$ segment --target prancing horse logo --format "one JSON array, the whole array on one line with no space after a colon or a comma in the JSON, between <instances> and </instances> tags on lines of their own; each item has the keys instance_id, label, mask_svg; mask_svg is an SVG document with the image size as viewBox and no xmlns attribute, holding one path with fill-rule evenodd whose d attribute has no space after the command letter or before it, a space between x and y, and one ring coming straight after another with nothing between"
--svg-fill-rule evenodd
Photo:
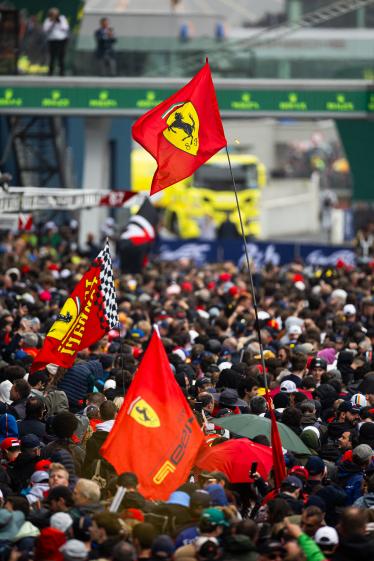
<instances>
[{"instance_id":1,"label":"prancing horse logo","mask_svg":"<svg viewBox=\"0 0 374 561\"><path fill-rule=\"evenodd\" d=\"M137 422L142 425L148 428L156 428L160 426L160 422L159 418L157 414L151 406L142 398L139 395L131 404L128 410L128 414Z\"/></svg>"},{"instance_id":2,"label":"prancing horse logo","mask_svg":"<svg viewBox=\"0 0 374 561\"><path fill-rule=\"evenodd\" d=\"M199 118L195 108L191 102L183 102L172 105L162 116L162 118L166 119L167 127L163 132L164 137L177 148L194 156L197 155L199 148Z\"/></svg>"}]
</instances>

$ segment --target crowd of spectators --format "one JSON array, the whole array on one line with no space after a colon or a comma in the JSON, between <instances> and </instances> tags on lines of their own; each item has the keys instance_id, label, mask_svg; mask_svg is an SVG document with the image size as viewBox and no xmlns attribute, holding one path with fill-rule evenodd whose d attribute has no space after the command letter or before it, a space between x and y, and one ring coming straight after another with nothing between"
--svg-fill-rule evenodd
<instances>
[{"instance_id":1,"label":"crowd of spectators","mask_svg":"<svg viewBox=\"0 0 374 561\"><path fill-rule=\"evenodd\" d=\"M253 272L258 301L260 330L264 349L267 381L271 389L277 417L308 447L308 455L283 449L288 474L277 490L271 474L266 482L256 471L253 480L233 484L224 472L193 472L190 478L165 501L154 501L142 495L136 473L117 474L100 455L100 448L110 432L150 338L153 324L157 325L174 374L211 445L217 446L238 436L219 427L224 418L249 413L259 416L268 416L253 304L247 272L230 262L195 266L191 260L168 263L151 260L139 275L114 273L121 328L79 354L74 366L67 371L52 364L30 375L30 365L64 302L90 264L93 247L80 251L73 230L65 226L46 229L40 233L7 234L0 243L0 559L50 561L98 559L117 561L152 559L184 561L198 560L293 561L369 561L374 559L374 376L372 354L374 337L373 262L353 267L341 262L331 268L309 267L297 262L281 267L270 265ZM118 485L127 489L117 513L109 510ZM259 433L252 440L269 447L268 436Z\"/></svg>"}]
</instances>

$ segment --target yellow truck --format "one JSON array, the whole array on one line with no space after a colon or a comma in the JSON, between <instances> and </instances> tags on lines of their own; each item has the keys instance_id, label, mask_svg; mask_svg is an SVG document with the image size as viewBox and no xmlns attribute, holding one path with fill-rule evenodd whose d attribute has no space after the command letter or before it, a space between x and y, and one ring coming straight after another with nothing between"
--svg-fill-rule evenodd
<instances>
[{"instance_id":1,"label":"yellow truck","mask_svg":"<svg viewBox=\"0 0 374 561\"><path fill-rule=\"evenodd\" d=\"M164 224L166 228L182 239L199 238L201 234L200 228L202 219L210 216L217 228L228 218L236 227L240 234L240 225L231 178L229 171L226 153L221 151L214 156L196 171L193 176L170 187L153 196L151 201L164 210ZM266 184L266 168L255 155L239 154L232 153L230 157L238 193L238 197L246 235L255 236L260 235L259 210L259 201L261 194L261 190ZM149 189L156 166L155 160L142 148L137 148L132 151L131 158L131 178L132 190L137 192Z\"/></svg>"}]
</instances>

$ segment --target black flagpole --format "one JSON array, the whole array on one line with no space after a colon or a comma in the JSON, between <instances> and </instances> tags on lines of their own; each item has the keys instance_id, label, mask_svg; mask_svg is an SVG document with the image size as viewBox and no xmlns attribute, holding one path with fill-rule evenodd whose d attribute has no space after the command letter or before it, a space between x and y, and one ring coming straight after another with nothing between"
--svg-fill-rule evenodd
<instances>
[{"instance_id":1,"label":"black flagpole","mask_svg":"<svg viewBox=\"0 0 374 561\"><path fill-rule=\"evenodd\" d=\"M250 280L250 283L253 301L253 305L255 313L255 317L256 329L259 342L261 362L263 371L265 386L266 390L268 390L268 382L266 373L264 356L263 347L260 328L259 324L257 302L254 284L252 275L251 270L247 244L239 202L236 184L233 172L230 158L228 149L226 144L226 148L225 146L229 167L230 173L234 189L235 196L241 230L242 239L243 239L246 262Z\"/></svg>"}]
</instances>

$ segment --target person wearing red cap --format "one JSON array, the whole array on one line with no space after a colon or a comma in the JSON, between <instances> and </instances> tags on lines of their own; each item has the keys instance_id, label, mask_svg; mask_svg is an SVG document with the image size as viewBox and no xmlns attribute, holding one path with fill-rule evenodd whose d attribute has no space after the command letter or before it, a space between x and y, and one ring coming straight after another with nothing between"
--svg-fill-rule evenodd
<instances>
[{"instance_id":1,"label":"person wearing red cap","mask_svg":"<svg viewBox=\"0 0 374 561\"><path fill-rule=\"evenodd\" d=\"M21 443L19 439L12 437L8 437L3 440L1 444L1 449L4 460L8 463L14 462L21 452Z\"/></svg>"}]
</instances>

